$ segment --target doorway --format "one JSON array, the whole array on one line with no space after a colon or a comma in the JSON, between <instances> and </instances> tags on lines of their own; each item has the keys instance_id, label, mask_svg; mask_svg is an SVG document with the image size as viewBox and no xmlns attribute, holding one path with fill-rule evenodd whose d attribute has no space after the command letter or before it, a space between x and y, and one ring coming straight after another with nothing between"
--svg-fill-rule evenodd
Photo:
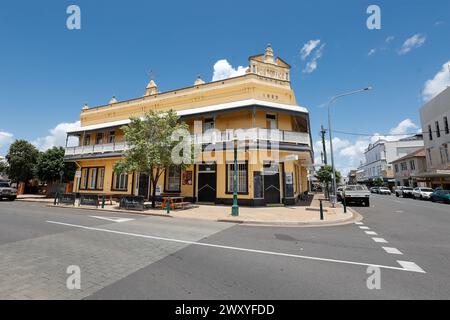
<instances>
[{"instance_id":1,"label":"doorway","mask_svg":"<svg viewBox=\"0 0 450 320\"><path fill-rule=\"evenodd\" d=\"M272 162L270 163L265 163L263 167L264 183L264 199L266 204L278 204L281 202L280 195L280 188L279 169L279 165Z\"/></svg>"},{"instance_id":2,"label":"doorway","mask_svg":"<svg viewBox=\"0 0 450 320\"><path fill-rule=\"evenodd\" d=\"M146 199L150 198L149 197L149 175L147 174L142 174L142 172L139 176L139 181L138 194L139 196L143 196Z\"/></svg>"},{"instance_id":3,"label":"doorway","mask_svg":"<svg viewBox=\"0 0 450 320\"><path fill-rule=\"evenodd\" d=\"M216 164L198 164L198 202L215 202L216 196Z\"/></svg>"}]
</instances>

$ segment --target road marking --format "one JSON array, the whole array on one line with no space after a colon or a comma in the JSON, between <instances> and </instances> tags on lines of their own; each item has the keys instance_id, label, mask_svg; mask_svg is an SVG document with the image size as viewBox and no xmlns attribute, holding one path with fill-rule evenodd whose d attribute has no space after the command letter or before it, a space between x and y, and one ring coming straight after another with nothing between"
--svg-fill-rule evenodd
<instances>
[{"instance_id":1,"label":"road marking","mask_svg":"<svg viewBox=\"0 0 450 320\"><path fill-rule=\"evenodd\" d=\"M397 261L404 269L409 271L422 273L426 273L423 269L416 264L417 263L406 261Z\"/></svg>"},{"instance_id":2,"label":"road marking","mask_svg":"<svg viewBox=\"0 0 450 320\"><path fill-rule=\"evenodd\" d=\"M372 231L365 231L366 234L371 235L378 235L376 232Z\"/></svg>"},{"instance_id":3,"label":"road marking","mask_svg":"<svg viewBox=\"0 0 450 320\"><path fill-rule=\"evenodd\" d=\"M115 222L119 222L117 223L123 222L132 221L136 219L128 218L111 217L95 216L91 216L89 217L100 219Z\"/></svg>"},{"instance_id":4,"label":"road marking","mask_svg":"<svg viewBox=\"0 0 450 320\"><path fill-rule=\"evenodd\" d=\"M380 238L372 237L373 240L378 243L388 243L384 238Z\"/></svg>"},{"instance_id":5,"label":"road marking","mask_svg":"<svg viewBox=\"0 0 450 320\"><path fill-rule=\"evenodd\" d=\"M46 222L48 223L67 226L89 230L131 236L149 239L173 242L200 246L218 248L239 251L286 257L310 260L332 262L344 264L356 265L368 267L369 266L377 267L386 269L402 271L419 272L425 273L425 271L417 271L412 269L411 267L405 268L359 262L324 258L309 256L305 256L293 254L260 250L236 247L220 245L208 243L169 238L133 233L131 233L101 228L91 227L66 223L47 220Z\"/></svg>"},{"instance_id":6,"label":"road marking","mask_svg":"<svg viewBox=\"0 0 450 320\"><path fill-rule=\"evenodd\" d=\"M392 254L402 255L404 254L397 249L392 247L382 247L387 253Z\"/></svg>"},{"instance_id":7,"label":"road marking","mask_svg":"<svg viewBox=\"0 0 450 320\"><path fill-rule=\"evenodd\" d=\"M404 202L399 201L395 200L393 201L400 204L404 204Z\"/></svg>"},{"instance_id":8,"label":"road marking","mask_svg":"<svg viewBox=\"0 0 450 320\"><path fill-rule=\"evenodd\" d=\"M395 213L404 213L404 211L402 210L399 210L395 211Z\"/></svg>"},{"instance_id":9,"label":"road marking","mask_svg":"<svg viewBox=\"0 0 450 320\"><path fill-rule=\"evenodd\" d=\"M361 222L355 222L356 225L363 225L363 223Z\"/></svg>"},{"instance_id":10,"label":"road marking","mask_svg":"<svg viewBox=\"0 0 450 320\"><path fill-rule=\"evenodd\" d=\"M369 230L370 228L366 226L359 226L359 228L365 230Z\"/></svg>"}]
</instances>

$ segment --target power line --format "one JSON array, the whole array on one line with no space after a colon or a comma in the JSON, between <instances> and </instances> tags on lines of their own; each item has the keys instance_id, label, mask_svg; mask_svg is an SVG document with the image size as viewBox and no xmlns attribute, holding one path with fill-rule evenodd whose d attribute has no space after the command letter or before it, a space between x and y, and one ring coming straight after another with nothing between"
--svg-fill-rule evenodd
<instances>
[{"instance_id":1,"label":"power line","mask_svg":"<svg viewBox=\"0 0 450 320\"><path fill-rule=\"evenodd\" d=\"M377 135L382 136L409 136L420 135L429 134L430 132L430 131L423 132L421 131L418 132L404 133L395 134L391 133L365 133L351 132L339 130L332 130L332 132L348 135L361 136L373 136ZM431 134L432 133L436 133L438 132L442 133L447 134L450 132L446 129L441 129L443 130L431 130Z\"/></svg>"}]
</instances>

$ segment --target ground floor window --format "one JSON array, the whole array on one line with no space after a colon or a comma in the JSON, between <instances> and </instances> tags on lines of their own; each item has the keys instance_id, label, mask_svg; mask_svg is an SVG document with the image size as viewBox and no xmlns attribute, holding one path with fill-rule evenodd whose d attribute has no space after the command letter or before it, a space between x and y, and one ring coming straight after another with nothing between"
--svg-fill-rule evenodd
<instances>
[{"instance_id":1,"label":"ground floor window","mask_svg":"<svg viewBox=\"0 0 450 320\"><path fill-rule=\"evenodd\" d=\"M181 176L181 171L179 167L173 166L175 167L169 167L166 171L166 191L173 192L180 192Z\"/></svg>"},{"instance_id":2,"label":"ground floor window","mask_svg":"<svg viewBox=\"0 0 450 320\"><path fill-rule=\"evenodd\" d=\"M245 162L238 162L237 167L237 192L240 193L244 193L244 194L248 193L248 164ZM235 171L234 163L230 163L232 164L227 164L227 193L233 193L234 191L234 169Z\"/></svg>"},{"instance_id":3,"label":"ground floor window","mask_svg":"<svg viewBox=\"0 0 450 320\"><path fill-rule=\"evenodd\" d=\"M81 169L82 172L81 177L80 185L79 189L82 190L101 190L103 189L104 181L104 167L86 167Z\"/></svg>"},{"instance_id":4,"label":"ground floor window","mask_svg":"<svg viewBox=\"0 0 450 320\"><path fill-rule=\"evenodd\" d=\"M128 175L127 173L123 173L117 174L118 173L113 173L113 189L119 191L126 191L128 186Z\"/></svg>"}]
</instances>

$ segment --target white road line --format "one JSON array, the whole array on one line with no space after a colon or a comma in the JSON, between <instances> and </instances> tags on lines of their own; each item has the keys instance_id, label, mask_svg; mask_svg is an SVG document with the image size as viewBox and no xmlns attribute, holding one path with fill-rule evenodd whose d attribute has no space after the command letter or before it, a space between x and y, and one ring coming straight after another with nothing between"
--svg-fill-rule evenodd
<instances>
[{"instance_id":1,"label":"white road line","mask_svg":"<svg viewBox=\"0 0 450 320\"><path fill-rule=\"evenodd\" d=\"M383 238L372 237L373 240L378 243L389 243Z\"/></svg>"},{"instance_id":2,"label":"white road line","mask_svg":"<svg viewBox=\"0 0 450 320\"><path fill-rule=\"evenodd\" d=\"M387 269L402 271L419 272L410 268L409 269L390 266L373 264L360 262L349 261L332 259L309 256L305 256L293 254L260 250L228 246L184 240L169 238L160 237L147 235L113 230L72 224L48 220L45 222L89 230L125 235L149 239L173 242L200 246L218 248L239 251L286 257L310 260L322 261L353 265L366 266L366 267L371 266Z\"/></svg>"},{"instance_id":3,"label":"white road line","mask_svg":"<svg viewBox=\"0 0 450 320\"><path fill-rule=\"evenodd\" d=\"M365 230L369 230L370 228L366 226L359 226L359 228Z\"/></svg>"},{"instance_id":4,"label":"white road line","mask_svg":"<svg viewBox=\"0 0 450 320\"><path fill-rule=\"evenodd\" d=\"M378 235L376 232L372 231L365 231L366 234L371 235Z\"/></svg>"},{"instance_id":5,"label":"white road line","mask_svg":"<svg viewBox=\"0 0 450 320\"><path fill-rule=\"evenodd\" d=\"M397 261L404 269L409 271L422 273L426 273L423 269L416 264L417 263L406 261Z\"/></svg>"},{"instance_id":6,"label":"white road line","mask_svg":"<svg viewBox=\"0 0 450 320\"><path fill-rule=\"evenodd\" d=\"M392 254L403 255L403 253L396 248L390 247L382 247L387 253Z\"/></svg>"},{"instance_id":7,"label":"white road line","mask_svg":"<svg viewBox=\"0 0 450 320\"><path fill-rule=\"evenodd\" d=\"M355 222L356 225L363 225L363 223L361 222Z\"/></svg>"},{"instance_id":8,"label":"white road line","mask_svg":"<svg viewBox=\"0 0 450 320\"><path fill-rule=\"evenodd\" d=\"M118 223L122 222L126 222L135 220L136 219L128 218L111 217L95 216L88 216L90 217L105 220L114 222L118 222Z\"/></svg>"}]
</instances>

